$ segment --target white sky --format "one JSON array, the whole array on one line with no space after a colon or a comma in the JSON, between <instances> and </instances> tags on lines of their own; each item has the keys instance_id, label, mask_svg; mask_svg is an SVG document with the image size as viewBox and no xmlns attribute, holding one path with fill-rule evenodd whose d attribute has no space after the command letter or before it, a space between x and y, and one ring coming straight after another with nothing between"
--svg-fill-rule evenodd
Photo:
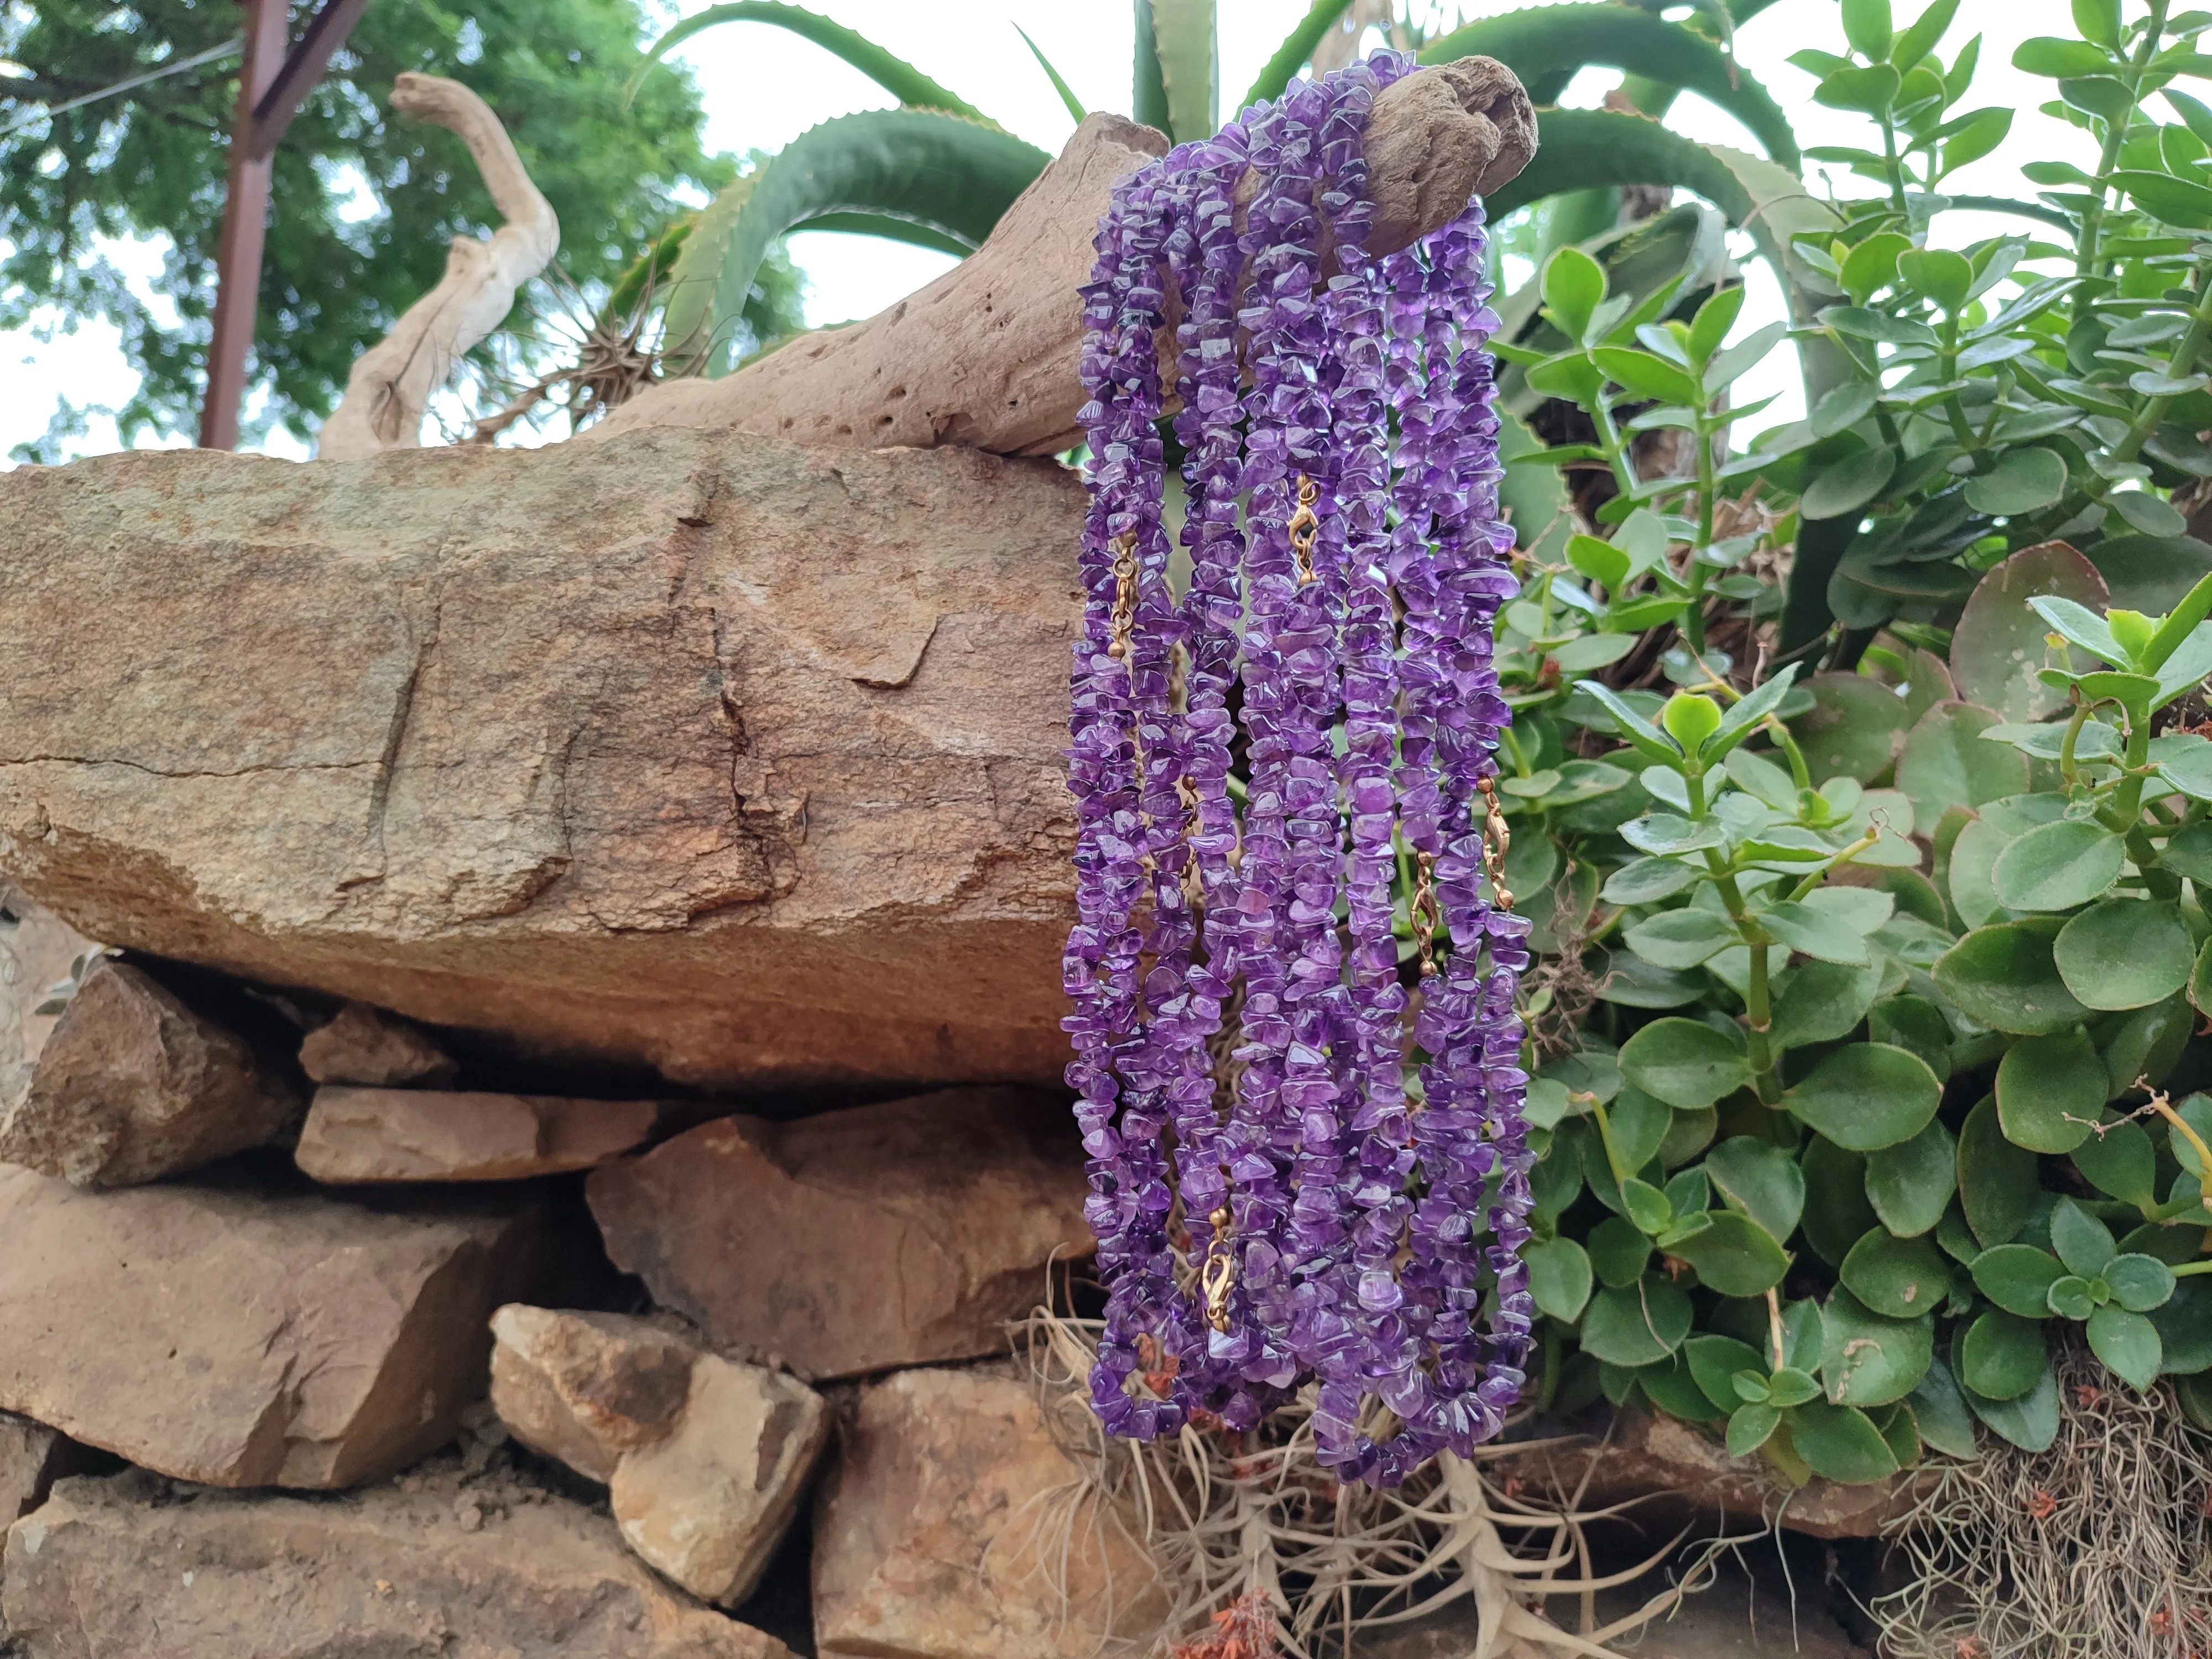
<instances>
[{"instance_id":1,"label":"white sky","mask_svg":"<svg viewBox=\"0 0 2212 1659\"><path fill-rule=\"evenodd\" d=\"M1041 148L1057 152L1074 125L1012 27L1018 19L1090 108L1129 107L1132 9L1127 0L1085 0L1042 7L1024 0L812 0L815 6L902 56ZM777 28L738 23L705 33L680 51L703 87L710 148L776 149L819 120L894 101L860 73L799 38ZM1940 51L1947 62L1972 34L1985 36L1975 89L1962 108L1999 104L2018 112L2003 150L1955 175L1948 186L1960 192L2033 198L2016 169L2025 161L2065 158L2094 166L2085 136L2037 112L2055 88L2010 68L2013 49L2029 34L2071 32L2060 0L1966 0ZM112 327L97 323L44 342L27 331L0 335L0 453L44 432L62 396L78 404L120 405L136 384ZM1783 61L1804 46L1843 50L1838 10L1826 0L1780 0L1739 32L1736 54L1790 114L1802 146L1873 143L1871 124L1812 102L1813 79ZM872 239L817 231L793 237L793 254L811 281L806 318L813 325L872 314L932 278L951 262L944 255ZM1218 0L1224 114L1308 5L1308 0ZM1736 386L1739 401L1781 393L1760 427L1795 417L1802 407L1791 354L1783 350ZM1733 118L1691 94L1677 103L1669 125L1698 139L1759 149ZM1783 315L1780 296L1765 267L1752 261L1741 333ZM1938 237L1949 242L2033 228L2028 222L1955 214L1938 222ZM1620 77L1610 70L1580 76L1565 101L1593 106ZM100 453L119 447L112 421L97 420L73 453ZM133 273L158 270L156 246L116 250ZM305 456L301 437L279 429L266 447L272 454ZM1513 9L1519 0L1477 0L1463 9L1474 16ZM1913 0L1894 0L1900 27L1918 12ZM670 16L699 10L708 0L679 0ZM1838 193L1861 195L1872 187L1843 179Z\"/></svg>"}]
</instances>

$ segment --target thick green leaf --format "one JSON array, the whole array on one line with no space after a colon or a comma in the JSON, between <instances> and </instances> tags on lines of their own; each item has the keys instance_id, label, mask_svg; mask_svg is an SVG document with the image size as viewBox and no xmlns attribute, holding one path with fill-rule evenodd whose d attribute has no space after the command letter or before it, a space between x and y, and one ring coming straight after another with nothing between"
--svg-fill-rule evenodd
<instances>
[{"instance_id":1,"label":"thick green leaf","mask_svg":"<svg viewBox=\"0 0 2212 1659\"><path fill-rule=\"evenodd\" d=\"M1137 33L1139 51L1149 49L1157 58L1159 91L1164 99L1168 124L1162 130L1178 143L1211 137L1219 128L1215 0L1136 0L1140 20ZM1138 72L1139 84L1148 84L1150 77L1140 66Z\"/></svg>"},{"instance_id":2,"label":"thick green leaf","mask_svg":"<svg viewBox=\"0 0 2212 1659\"><path fill-rule=\"evenodd\" d=\"M1775 1046L1785 1048L1808 1043L1834 1041L1848 1036L1867 1014L1881 986L1885 969L1876 963L1861 967L1817 960L1806 963L1791 970L1773 1005L1771 1038Z\"/></svg>"},{"instance_id":3,"label":"thick green leaf","mask_svg":"<svg viewBox=\"0 0 2212 1659\"><path fill-rule=\"evenodd\" d=\"M1727 1297L1757 1297L1782 1281L1790 1261L1778 1243L1754 1221L1733 1211L1712 1212L1709 1226L1672 1247L1669 1253L1690 1263L1706 1286Z\"/></svg>"},{"instance_id":4,"label":"thick green leaf","mask_svg":"<svg viewBox=\"0 0 2212 1659\"><path fill-rule=\"evenodd\" d=\"M2170 1298L2148 1316L2160 1332L2162 1350L2161 1368L2169 1376L2194 1376L2212 1369L2212 1279L2196 1275L2178 1282Z\"/></svg>"},{"instance_id":5,"label":"thick green leaf","mask_svg":"<svg viewBox=\"0 0 2212 1659\"><path fill-rule=\"evenodd\" d=\"M1880 1225L1869 1231L1847 1255L1839 1273L1844 1285L1873 1312L1896 1319L1911 1319L1936 1310L1950 1294L1951 1277L1949 1261L1930 1239L1924 1237L1898 1238Z\"/></svg>"},{"instance_id":6,"label":"thick green leaf","mask_svg":"<svg viewBox=\"0 0 2212 1659\"><path fill-rule=\"evenodd\" d=\"M2144 1208L2156 1203L2155 1152L2149 1136L2140 1125L2110 1114L2101 1121L2101 1127L2084 1139L2072 1152L2073 1163L2088 1182L2107 1195Z\"/></svg>"},{"instance_id":7,"label":"thick green leaf","mask_svg":"<svg viewBox=\"0 0 2212 1659\"><path fill-rule=\"evenodd\" d=\"M1712 1334L1702 1334L1688 1339L1681 1351L1698 1387L1718 1409L1732 1410L1740 1401L1731 1379L1738 1371L1753 1370L1764 1375L1771 1358L1735 1338Z\"/></svg>"},{"instance_id":8,"label":"thick green leaf","mask_svg":"<svg viewBox=\"0 0 2212 1659\"><path fill-rule=\"evenodd\" d=\"M2051 941L2036 930L2019 924L1998 924L1971 932L1933 965L1936 987L1954 1008L1984 1026L2021 1035L2040 1035L2065 1030L2081 1021L2087 1012L2066 987L2054 963Z\"/></svg>"},{"instance_id":9,"label":"thick green leaf","mask_svg":"<svg viewBox=\"0 0 2212 1659\"><path fill-rule=\"evenodd\" d=\"M1794 1449L1815 1474L1840 1484L1863 1484L1885 1480L1898 1473L1899 1466L1891 1448L1865 1413L1855 1407L1814 1401L1791 1414L1789 1431Z\"/></svg>"},{"instance_id":10,"label":"thick green leaf","mask_svg":"<svg viewBox=\"0 0 2212 1659\"><path fill-rule=\"evenodd\" d=\"M1829 1264L1838 1267L1860 1237L1880 1219L1865 1196L1865 1155L1846 1150L1817 1135L1808 1142L1801 1158L1805 1186L1805 1202L1802 1221L1807 1243Z\"/></svg>"},{"instance_id":11,"label":"thick green leaf","mask_svg":"<svg viewBox=\"0 0 2212 1659\"><path fill-rule=\"evenodd\" d=\"M1693 1379L1683 1355L1679 1351L1666 1360L1640 1369L1636 1374L1638 1384L1653 1404L1668 1414L1691 1422L1711 1423L1721 1421L1729 1413L1713 1407Z\"/></svg>"},{"instance_id":12,"label":"thick green leaf","mask_svg":"<svg viewBox=\"0 0 2212 1659\"><path fill-rule=\"evenodd\" d=\"M2070 993L2088 1009L2128 1010L2159 1002L2183 989L2190 979L2197 952L2175 903L2117 897L2101 902L2070 918L2053 944L2053 960Z\"/></svg>"},{"instance_id":13,"label":"thick green leaf","mask_svg":"<svg viewBox=\"0 0 2212 1659\"><path fill-rule=\"evenodd\" d=\"M1336 27L1352 0L1315 0L1305 16L1289 33L1243 97L1243 106L1278 99L1313 57L1324 38Z\"/></svg>"},{"instance_id":14,"label":"thick green leaf","mask_svg":"<svg viewBox=\"0 0 2212 1659\"><path fill-rule=\"evenodd\" d=\"M1651 1257L1651 1239L1627 1217L1615 1215L1593 1224L1587 1236L1587 1259L1600 1284L1613 1290L1632 1287L1640 1280Z\"/></svg>"},{"instance_id":15,"label":"thick green leaf","mask_svg":"<svg viewBox=\"0 0 2212 1659\"><path fill-rule=\"evenodd\" d=\"M2116 1304L2130 1312L2148 1314L2163 1306L2172 1297L2179 1282L2170 1267L2152 1255L2128 1253L2113 1256L2101 1274Z\"/></svg>"},{"instance_id":16,"label":"thick green leaf","mask_svg":"<svg viewBox=\"0 0 2212 1659\"><path fill-rule=\"evenodd\" d=\"M1749 1136L1737 1135L1723 1141L1707 1154L1703 1166L1711 1183L1732 1206L1743 1212L1777 1240L1787 1240L1795 1231L1805 1206L1805 1180L1796 1159L1782 1148Z\"/></svg>"},{"instance_id":17,"label":"thick green leaf","mask_svg":"<svg viewBox=\"0 0 2212 1659\"><path fill-rule=\"evenodd\" d=\"M1799 506L1802 515L1808 520L1832 520L1859 513L1878 499L1896 471L1896 453L1886 445L1859 449L1826 466L1805 489Z\"/></svg>"},{"instance_id":18,"label":"thick green leaf","mask_svg":"<svg viewBox=\"0 0 2212 1659\"><path fill-rule=\"evenodd\" d=\"M2055 503L2064 495L2068 476L2067 465L2061 457L2049 449L2025 448L2008 452L1993 471L1970 478L1964 491L1968 503L1977 511L1999 517L2026 513Z\"/></svg>"},{"instance_id":19,"label":"thick green leaf","mask_svg":"<svg viewBox=\"0 0 2212 1659\"><path fill-rule=\"evenodd\" d=\"M831 119L802 134L748 181L751 186L724 232L710 210L685 245L673 276L665 326L677 360L703 362L709 374L729 372L730 325L741 313L762 260L777 239L818 217L856 211L927 228L972 247L984 240L1012 201L1044 169L1046 153L991 125L929 110L866 111Z\"/></svg>"},{"instance_id":20,"label":"thick green leaf","mask_svg":"<svg viewBox=\"0 0 2212 1659\"><path fill-rule=\"evenodd\" d=\"M2014 1400L1997 1401L1978 1394L1962 1383L1961 1391L1975 1414L1997 1435L2017 1446L2033 1454L2046 1451L2056 1439L2061 1412L2059 1392L2055 1377L2045 1369L2033 1388Z\"/></svg>"},{"instance_id":21,"label":"thick green leaf","mask_svg":"<svg viewBox=\"0 0 2212 1659\"><path fill-rule=\"evenodd\" d=\"M1984 1246L1999 1245L2015 1238L2034 1212L2041 1193L2034 1154L2005 1139L1993 1097L1978 1103L1967 1117L1960 1133L1959 1153L1960 1195L1965 1217L1976 1237Z\"/></svg>"},{"instance_id":22,"label":"thick green leaf","mask_svg":"<svg viewBox=\"0 0 2212 1659\"><path fill-rule=\"evenodd\" d=\"M1579 1335L1582 1349L1601 1360L1618 1365L1639 1366L1657 1363L1680 1347L1692 1327L1692 1309L1687 1295L1656 1273L1627 1288L1603 1288L1595 1293L1583 1316Z\"/></svg>"},{"instance_id":23,"label":"thick green leaf","mask_svg":"<svg viewBox=\"0 0 2212 1659\"><path fill-rule=\"evenodd\" d=\"M2081 1145L2101 1115L2108 1091L2106 1067L2087 1031L2078 1029L2020 1040L2008 1048L1999 1064L1995 1087L1999 1117L2008 1139L2034 1152L2068 1153Z\"/></svg>"},{"instance_id":24,"label":"thick green leaf","mask_svg":"<svg viewBox=\"0 0 2212 1659\"><path fill-rule=\"evenodd\" d=\"M1637 1086L1624 1086L1610 1104L1608 1127L1615 1152L1627 1169L1641 1170L1656 1156L1672 1125L1674 1114L1668 1106Z\"/></svg>"},{"instance_id":25,"label":"thick green leaf","mask_svg":"<svg viewBox=\"0 0 2212 1659\"><path fill-rule=\"evenodd\" d=\"M2196 1018L2185 1000L2177 996L2144 1008L2130 1011L2108 1025L2100 1021L2100 1051L2108 1081L2108 1098L2117 1097L2145 1081L2154 1085L2162 1080L2179 1060Z\"/></svg>"},{"instance_id":26,"label":"thick green leaf","mask_svg":"<svg viewBox=\"0 0 2212 1659\"><path fill-rule=\"evenodd\" d=\"M1735 924L1726 915L1692 907L1662 912L1626 930L1624 939L1638 956L1661 968L1680 970L1696 967L1720 951L1741 942Z\"/></svg>"},{"instance_id":27,"label":"thick green leaf","mask_svg":"<svg viewBox=\"0 0 2212 1659\"><path fill-rule=\"evenodd\" d=\"M1731 1413L1724 1437L1727 1449L1732 1456L1748 1456L1770 1440L1783 1420L1780 1409L1761 1401L1741 1405Z\"/></svg>"},{"instance_id":28,"label":"thick green leaf","mask_svg":"<svg viewBox=\"0 0 2212 1659\"><path fill-rule=\"evenodd\" d=\"M1567 1237L1534 1241L1522 1250L1522 1258L1528 1267L1530 1290L1540 1311L1569 1323L1579 1318L1592 1291L1592 1267L1588 1255L1581 1245Z\"/></svg>"},{"instance_id":29,"label":"thick green leaf","mask_svg":"<svg viewBox=\"0 0 2212 1659\"><path fill-rule=\"evenodd\" d=\"M1871 1407L1889 1404L1907 1395L1924 1375L1933 1354L1933 1322L1928 1316L1900 1320L1886 1317L1863 1305L1848 1288L1833 1291L1822 1312L1821 1370L1832 1403Z\"/></svg>"},{"instance_id":30,"label":"thick green leaf","mask_svg":"<svg viewBox=\"0 0 2212 1659\"><path fill-rule=\"evenodd\" d=\"M1985 1310L1966 1331L1960 1344L1961 1382L1976 1393L1991 1400L2014 1400L2029 1393L2049 1371L2042 1324L1999 1309Z\"/></svg>"},{"instance_id":31,"label":"thick green leaf","mask_svg":"<svg viewBox=\"0 0 2212 1659\"><path fill-rule=\"evenodd\" d=\"M1972 1414L1947 1363L1939 1356L1933 1358L1927 1372L1909 1398L1917 1429L1927 1444L1952 1457L1973 1458L1978 1451Z\"/></svg>"},{"instance_id":32,"label":"thick green leaf","mask_svg":"<svg viewBox=\"0 0 2212 1659\"><path fill-rule=\"evenodd\" d=\"M2107 1368L2140 1392L2148 1392L2159 1376L2163 1347L2157 1327L2148 1318L2111 1304L2097 1308L2088 1317L2087 1330L2091 1349Z\"/></svg>"},{"instance_id":33,"label":"thick green leaf","mask_svg":"<svg viewBox=\"0 0 2212 1659\"><path fill-rule=\"evenodd\" d=\"M1790 121L1770 94L1735 59L1703 35L1641 9L1581 6L1565 9L1541 7L1482 18L1445 33L1421 48L1421 63L1445 64L1470 54L1486 55L1510 66L1526 83L1569 76L1587 65L1601 65L1624 70L1646 81L1697 93L1738 118L1757 137L1775 161L1794 169L1800 159ZM1615 184L1644 181L1612 179Z\"/></svg>"},{"instance_id":34,"label":"thick green leaf","mask_svg":"<svg viewBox=\"0 0 2212 1659\"><path fill-rule=\"evenodd\" d=\"M2115 1254L2115 1243L2110 1230L2069 1197L2057 1198L2048 1221L2053 1249L2069 1272L2087 1279L2100 1275Z\"/></svg>"},{"instance_id":35,"label":"thick green leaf","mask_svg":"<svg viewBox=\"0 0 2212 1659\"><path fill-rule=\"evenodd\" d=\"M1695 1109L1708 1106L1751 1081L1751 1071L1744 1053L1726 1036L1701 1022L1679 1018L1658 1019L1639 1030L1622 1048L1619 1060L1623 1075L1647 1093L1678 1109Z\"/></svg>"},{"instance_id":36,"label":"thick green leaf","mask_svg":"<svg viewBox=\"0 0 2212 1659\"><path fill-rule=\"evenodd\" d=\"M771 0L732 0L707 8L674 25L655 41L624 91L626 101L656 64L678 46L708 28L732 22L761 22L787 29L831 52L890 92L901 105L912 108L943 111L980 122L988 120L981 112L911 65L851 29L801 7Z\"/></svg>"},{"instance_id":37,"label":"thick green leaf","mask_svg":"<svg viewBox=\"0 0 2212 1659\"><path fill-rule=\"evenodd\" d=\"M1875 1002L1868 1011L1869 1036L1872 1041L1904 1048L1920 1055L1941 1080L1948 1081L1952 1071L1951 1052L1952 1033L1948 1022L1937 1005L1923 998L1910 994L1889 997Z\"/></svg>"},{"instance_id":38,"label":"thick green leaf","mask_svg":"<svg viewBox=\"0 0 2212 1659\"><path fill-rule=\"evenodd\" d=\"M2070 909L2103 896L2118 878L2124 860L2124 840L2094 820L2062 819L2028 830L1999 854L1991 869L1991 882L1999 902L2017 911L2050 911Z\"/></svg>"},{"instance_id":39,"label":"thick green leaf","mask_svg":"<svg viewBox=\"0 0 2212 1659\"><path fill-rule=\"evenodd\" d=\"M1825 673L1814 675L1805 683L1814 705L1794 721L1791 727L1814 780L1824 781L1839 775L1870 784L1890 768L1902 745L1909 713L1904 701L1879 682L1855 674Z\"/></svg>"},{"instance_id":40,"label":"thick green leaf","mask_svg":"<svg viewBox=\"0 0 2212 1659\"><path fill-rule=\"evenodd\" d=\"M2024 1244L2003 1244L1987 1250L1976 1259L1971 1269L1977 1288L1997 1307L2024 1318L2040 1319L2050 1312L2049 1297L2053 1285L2067 1274L2064 1264L2049 1252Z\"/></svg>"},{"instance_id":41,"label":"thick green leaf","mask_svg":"<svg viewBox=\"0 0 2212 1659\"><path fill-rule=\"evenodd\" d=\"M1916 1237L1931 1231L1940 1221L1957 1186L1957 1155L1954 1136L1940 1121L1936 1121L1910 1139L1867 1154L1866 1186L1867 1196L1886 1230L1901 1238Z\"/></svg>"},{"instance_id":42,"label":"thick green leaf","mask_svg":"<svg viewBox=\"0 0 2212 1659\"><path fill-rule=\"evenodd\" d=\"M1784 1093L1784 1103L1796 1117L1837 1145L1859 1152L1896 1145L1918 1134L1935 1116L1942 1088L1923 1060L1906 1050L1875 1043L1853 1043L1826 1057L1806 1079Z\"/></svg>"},{"instance_id":43,"label":"thick green leaf","mask_svg":"<svg viewBox=\"0 0 2212 1659\"><path fill-rule=\"evenodd\" d=\"M1989 710L1960 702L1942 702L1930 708L1909 733L1897 764L1897 785L1911 800L1917 823L1934 824L1952 807L1970 809L2026 791L2030 781L2027 758L2009 745L1984 740L1980 733L1999 722Z\"/></svg>"}]
</instances>

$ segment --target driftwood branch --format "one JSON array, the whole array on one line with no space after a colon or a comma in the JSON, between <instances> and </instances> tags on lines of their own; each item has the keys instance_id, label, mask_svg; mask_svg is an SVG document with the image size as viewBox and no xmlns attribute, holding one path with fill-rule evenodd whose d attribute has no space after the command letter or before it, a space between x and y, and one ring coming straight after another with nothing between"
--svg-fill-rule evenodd
<instances>
[{"instance_id":1,"label":"driftwood branch","mask_svg":"<svg viewBox=\"0 0 2212 1659\"><path fill-rule=\"evenodd\" d=\"M398 76L390 103L396 112L448 128L466 142L491 197L506 222L488 240L454 237L441 282L403 314L386 339L362 355L350 371L346 395L319 435L319 459L353 459L387 449L418 447L425 404L459 357L501 324L513 306L515 291L544 267L558 247L559 226L552 209L532 183L501 122L477 94L457 81L410 72Z\"/></svg>"},{"instance_id":2,"label":"driftwood branch","mask_svg":"<svg viewBox=\"0 0 2212 1659\"><path fill-rule=\"evenodd\" d=\"M1115 116L1091 115L1057 159L1016 202L981 249L937 281L868 321L796 341L723 380L677 380L642 394L580 436L582 442L650 425L731 429L823 444L927 447L951 443L1006 454L1050 454L1076 441L1081 323L1077 289L1091 270L1093 234L1116 180L1166 150L1162 135ZM1509 69L1490 58L1469 58L1408 76L1377 96L1365 141L1376 212L1371 244L1378 252L1398 250L1455 217L1474 192L1492 192L1519 173L1535 149L1535 122L1528 96Z\"/></svg>"}]
</instances>

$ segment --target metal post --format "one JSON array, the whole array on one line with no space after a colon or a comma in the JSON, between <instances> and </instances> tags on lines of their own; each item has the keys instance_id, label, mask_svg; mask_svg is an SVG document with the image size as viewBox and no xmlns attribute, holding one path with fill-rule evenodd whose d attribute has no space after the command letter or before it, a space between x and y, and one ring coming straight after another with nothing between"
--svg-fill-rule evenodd
<instances>
[{"instance_id":1,"label":"metal post","mask_svg":"<svg viewBox=\"0 0 2212 1659\"><path fill-rule=\"evenodd\" d=\"M286 0L240 0L246 12L245 51L230 150L227 204L218 252L218 292L199 440L202 447L234 448L246 383L246 358L254 337L271 167L270 152L258 145L255 110L284 64L288 19Z\"/></svg>"}]
</instances>

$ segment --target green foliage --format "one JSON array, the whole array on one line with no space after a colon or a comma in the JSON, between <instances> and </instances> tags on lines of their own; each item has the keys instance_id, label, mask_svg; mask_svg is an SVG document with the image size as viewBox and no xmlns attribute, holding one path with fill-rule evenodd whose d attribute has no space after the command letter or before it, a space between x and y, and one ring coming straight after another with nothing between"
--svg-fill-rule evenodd
<instances>
[{"instance_id":1,"label":"green foliage","mask_svg":"<svg viewBox=\"0 0 2212 1659\"><path fill-rule=\"evenodd\" d=\"M441 276L451 237L481 234L498 221L463 143L444 130L390 118L386 105L394 77L404 70L453 76L471 85L500 116L562 224L561 264L579 285L610 283L665 229L686 187L721 188L736 169L700 149L698 95L687 77L660 76L625 110L622 82L636 62L641 13L635 0L496 0L466 9L371 5L277 149L253 363L274 392L266 416L310 431L335 404L354 359ZM143 386L116 415L124 434L186 432L196 424L214 295L214 258L236 82L235 59L27 125L0 143L0 326L18 327L51 307L69 329L96 318L113 323ZM31 113L26 101L76 96L234 37L238 20L227 7L147 0L127 8L69 3L0 9L0 56L24 64L34 78L0 82L0 126ZM764 267L738 331L766 337L799 325L797 282L780 256ZM161 234L175 245L145 300L130 287L99 240ZM50 442L28 447L32 458L58 459Z\"/></svg>"}]
</instances>

